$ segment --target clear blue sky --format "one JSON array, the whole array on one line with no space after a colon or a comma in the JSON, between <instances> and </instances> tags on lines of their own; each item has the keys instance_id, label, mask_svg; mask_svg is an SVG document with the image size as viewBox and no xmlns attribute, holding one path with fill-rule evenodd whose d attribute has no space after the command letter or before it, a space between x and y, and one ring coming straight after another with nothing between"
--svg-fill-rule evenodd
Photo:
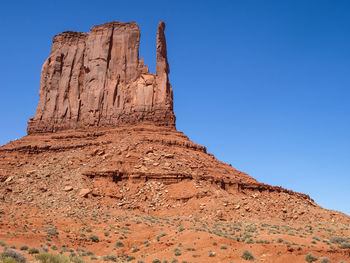
<instances>
[{"instance_id":1,"label":"clear blue sky","mask_svg":"<svg viewBox=\"0 0 350 263\"><path fill-rule=\"evenodd\" d=\"M88 32L92 26L115 20L127 22L136 20L141 30L141 41L140 54L154 73L155 67L156 26L160 20L165 20L169 60L171 72L170 79L173 86L178 129L186 133L193 141L206 146L218 158L249 174L262 182L283 187L308 194L324 207L350 213L350 1L345 0L329 1L315 0L253 1L249 0L233 1L88 1L3 1L0 10L1 34L0 48L1 52L0 75L1 79L0 116L1 121L0 145L26 134L26 122L34 113L37 105L41 66L49 54L53 35L69 30Z\"/></svg>"}]
</instances>

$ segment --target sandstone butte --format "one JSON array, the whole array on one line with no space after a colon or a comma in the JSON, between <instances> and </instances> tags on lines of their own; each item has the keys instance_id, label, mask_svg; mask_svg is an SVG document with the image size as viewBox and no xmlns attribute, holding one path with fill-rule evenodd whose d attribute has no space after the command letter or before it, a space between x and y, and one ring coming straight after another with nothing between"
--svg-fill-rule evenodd
<instances>
[{"instance_id":1,"label":"sandstone butte","mask_svg":"<svg viewBox=\"0 0 350 263\"><path fill-rule=\"evenodd\" d=\"M152 74L139 56L140 30L136 23L112 22L92 27L89 33L66 31L54 37L50 55L42 67L39 95L40 99L35 115L28 123L28 135L0 147L0 239L8 245L37 247L46 243L52 251L54 246L66 253L67 246L74 249L80 256L82 250L90 250L98 256L116 254L120 262L128 261L159 262L153 260L169 258L191 262L242 262L242 249L249 249L259 261L272 262L304 262L307 253L328 257L335 261L350 258L349 249L341 248L348 244L350 217L342 213L325 209L315 203L308 195L261 183L250 176L217 159L202 146L193 142L181 132L176 130L173 108L173 91L168 78L169 71L165 34L165 23L159 22L157 33L157 44L156 73ZM180 242L184 247L180 255L174 255L173 251L180 248ZM125 238L123 245L113 246L116 242ZM99 239L87 237L92 232ZM90 261L86 254L82 254L85 260ZM227 248L220 249L215 243Z\"/></svg>"},{"instance_id":2,"label":"sandstone butte","mask_svg":"<svg viewBox=\"0 0 350 263\"><path fill-rule=\"evenodd\" d=\"M54 132L58 130L74 129L94 126L99 127L115 127L124 124L136 124L145 121L149 121L157 125L175 126L175 116L173 112L173 99L172 88L168 80L169 69L164 31L165 27L163 22L159 23L157 34L157 52L156 75L151 74L139 54L140 32L138 25L134 23L111 22L100 26L94 26L88 34L68 31L54 37L50 56L45 62L42 68L40 87L40 100L34 117L28 122L28 134L40 132Z\"/></svg>"}]
</instances>

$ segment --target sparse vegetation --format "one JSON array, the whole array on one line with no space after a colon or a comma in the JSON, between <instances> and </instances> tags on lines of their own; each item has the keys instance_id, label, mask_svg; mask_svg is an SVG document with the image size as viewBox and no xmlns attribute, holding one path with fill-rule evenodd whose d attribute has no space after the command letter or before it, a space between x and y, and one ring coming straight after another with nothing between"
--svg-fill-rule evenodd
<instances>
[{"instance_id":1,"label":"sparse vegetation","mask_svg":"<svg viewBox=\"0 0 350 263\"><path fill-rule=\"evenodd\" d=\"M317 261L318 257L311 253L310 253L306 255L305 260L308 262L312 262Z\"/></svg>"},{"instance_id":2,"label":"sparse vegetation","mask_svg":"<svg viewBox=\"0 0 350 263\"><path fill-rule=\"evenodd\" d=\"M39 254L39 249L35 248L30 248L28 251L29 254Z\"/></svg>"},{"instance_id":3,"label":"sparse vegetation","mask_svg":"<svg viewBox=\"0 0 350 263\"><path fill-rule=\"evenodd\" d=\"M118 258L114 255L106 255L101 258L105 261L108 261L117 262Z\"/></svg>"},{"instance_id":4,"label":"sparse vegetation","mask_svg":"<svg viewBox=\"0 0 350 263\"><path fill-rule=\"evenodd\" d=\"M182 254L182 253L181 249L177 248L175 248L174 251L174 255L177 256L181 256Z\"/></svg>"},{"instance_id":5,"label":"sparse vegetation","mask_svg":"<svg viewBox=\"0 0 350 263\"><path fill-rule=\"evenodd\" d=\"M99 237L95 235L92 235L88 238L92 241L95 242L99 242Z\"/></svg>"},{"instance_id":6,"label":"sparse vegetation","mask_svg":"<svg viewBox=\"0 0 350 263\"><path fill-rule=\"evenodd\" d=\"M115 243L115 248L124 247L124 243L120 241L119 241Z\"/></svg>"},{"instance_id":7,"label":"sparse vegetation","mask_svg":"<svg viewBox=\"0 0 350 263\"><path fill-rule=\"evenodd\" d=\"M42 253L34 257L40 262L43 263L68 263L70 262L69 258L63 255L59 254L52 254L46 253Z\"/></svg>"},{"instance_id":8,"label":"sparse vegetation","mask_svg":"<svg viewBox=\"0 0 350 263\"><path fill-rule=\"evenodd\" d=\"M9 259L12 259L16 261L18 263L25 263L26 261L24 255L17 251L13 249L11 249L5 248L3 252L2 252L0 256L1 256L2 261L6 261L7 258L7 261L12 261Z\"/></svg>"},{"instance_id":9,"label":"sparse vegetation","mask_svg":"<svg viewBox=\"0 0 350 263\"><path fill-rule=\"evenodd\" d=\"M326 257L320 257L320 262L323 263L330 263L330 259Z\"/></svg>"},{"instance_id":10,"label":"sparse vegetation","mask_svg":"<svg viewBox=\"0 0 350 263\"><path fill-rule=\"evenodd\" d=\"M242 258L246 260L254 261L253 260L255 259L253 255L250 251L246 250L244 250L241 257Z\"/></svg>"},{"instance_id":11,"label":"sparse vegetation","mask_svg":"<svg viewBox=\"0 0 350 263\"><path fill-rule=\"evenodd\" d=\"M339 248L344 249L350 249L350 243L349 243L343 242L345 243L341 243L339 246Z\"/></svg>"}]
</instances>

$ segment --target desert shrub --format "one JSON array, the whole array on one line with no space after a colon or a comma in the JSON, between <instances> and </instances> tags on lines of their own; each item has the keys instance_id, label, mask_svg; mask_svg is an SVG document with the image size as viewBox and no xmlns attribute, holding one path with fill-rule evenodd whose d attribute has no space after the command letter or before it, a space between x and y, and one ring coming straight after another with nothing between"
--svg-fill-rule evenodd
<instances>
[{"instance_id":1,"label":"desert shrub","mask_svg":"<svg viewBox=\"0 0 350 263\"><path fill-rule=\"evenodd\" d=\"M340 244L339 247L339 248L344 249L350 249L350 243L349 243L344 242Z\"/></svg>"},{"instance_id":2,"label":"desert shrub","mask_svg":"<svg viewBox=\"0 0 350 263\"><path fill-rule=\"evenodd\" d=\"M339 244L344 242L347 240L345 238L339 237L332 237L330 240L331 243Z\"/></svg>"},{"instance_id":3,"label":"desert shrub","mask_svg":"<svg viewBox=\"0 0 350 263\"><path fill-rule=\"evenodd\" d=\"M277 241L279 243L283 243L283 239L282 238L278 238Z\"/></svg>"},{"instance_id":4,"label":"desert shrub","mask_svg":"<svg viewBox=\"0 0 350 263\"><path fill-rule=\"evenodd\" d=\"M209 251L208 254L209 257L215 257L216 255L216 253L212 251Z\"/></svg>"},{"instance_id":5,"label":"desert shrub","mask_svg":"<svg viewBox=\"0 0 350 263\"><path fill-rule=\"evenodd\" d=\"M185 227L181 226L179 226L178 231L181 232L185 230Z\"/></svg>"},{"instance_id":6,"label":"desert shrub","mask_svg":"<svg viewBox=\"0 0 350 263\"><path fill-rule=\"evenodd\" d=\"M28 251L29 254L39 254L39 249L35 248L30 248Z\"/></svg>"},{"instance_id":7,"label":"desert shrub","mask_svg":"<svg viewBox=\"0 0 350 263\"><path fill-rule=\"evenodd\" d=\"M226 250L227 248L227 246L223 245L219 248Z\"/></svg>"},{"instance_id":8,"label":"desert shrub","mask_svg":"<svg viewBox=\"0 0 350 263\"><path fill-rule=\"evenodd\" d=\"M0 241L0 246L6 247L6 243L4 241Z\"/></svg>"},{"instance_id":9,"label":"desert shrub","mask_svg":"<svg viewBox=\"0 0 350 263\"><path fill-rule=\"evenodd\" d=\"M165 235L166 237L166 233L162 233L156 237L157 241L160 241L160 238L164 237Z\"/></svg>"},{"instance_id":10,"label":"desert shrub","mask_svg":"<svg viewBox=\"0 0 350 263\"><path fill-rule=\"evenodd\" d=\"M137 246L133 246L132 248L132 252L134 252L134 253L140 250L139 249Z\"/></svg>"},{"instance_id":11,"label":"desert shrub","mask_svg":"<svg viewBox=\"0 0 350 263\"><path fill-rule=\"evenodd\" d=\"M25 251L23 250L27 250L30 248L28 246L24 245L20 247L20 250Z\"/></svg>"},{"instance_id":12,"label":"desert shrub","mask_svg":"<svg viewBox=\"0 0 350 263\"><path fill-rule=\"evenodd\" d=\"M1 258L3 259L7 258L11 258L15 260L17 262L22 263L26 262L24 255L17 251L13 249L11 249L5 248L3 252L1 254Z\"/></svg>"},{"instance_id":13,"label":"desert shrub","mask_svg":"<svg viewBox=\"0 0 350 263\"><path fill-rule=\"evenodd\" d=\"M320 260L321 263L330 263L330 259L326 257L321 257Z\"/></svg>"},{"instance_id":14,"label":"desert shrub","mask_svg":"<svg viewBox=\"0 0 350 263\"><path fill-rule=\"evenodd\" d=\"M115 255L106 255L105 257L104 255L102 259L105 261L110 261L117 262L117 258L118 259Z\"/></svg>"},{"instance_id":15,"label":"desert shrub","mask_svg":"<svg viewBox=\"0 0 350 263\"><path fill-rule=\"evenodd\" d=\"M8 257L4 257L0 259L0 262L5 263L18 263L15 259Z\"/></svg>"},{"instance_id":16,"label":"desert shrub","mask_svg":"<svg viewBox=\"0 0 350 263\"><path fill-rule=\"evenodd\" d=\"M182 253L181 249L177 248L174 249L174 254L175 256L179 256L183 254Z\"/></svg>"},{"instance_id":17,"label":"desert shrub","mask_svg":"<svg viewBox=\"0 0 350 263\"><path fill-rule=\"evenodd\" d=\"M153 260L152 263L161 263L161 260L156 258L156 259Z\"/></svg>"},{"instance_id":18,"label":"desert shrub","mask_svg":"<svg viewBox=\"0 0 350 263\"><path fill-rule=\"evenodd\" d=\"M57 236L58 234L57 230L53 227L51 227L43 230L46 232L48 233L46 234L53 236Z\"/></svg>"},{"instance_id":19,"label":"desert shrub","mask_svg":"<svg viewBox=\"0 0 350 263\"><path fill-rule=\"evenodd\" d=\"M195 251L197 249L193 248L190 247L185 250L189 251Z\"/></svg>"},{"instance_id":20,"label":"desert shrub","mask_svg":"<svg viewBox=\"0 0 350 263\"><path fill-rule=\"evenodd\" d=\"M58 250L58 249L56 245L52 245L51 248L53 250Z\"/></svg>"},{"instance_id":21,"label":"desert shrub","mask_svg":"<svg viewBox=\"0 0 350 263\"><path fill-rule=\"evenodd\" d=\"M252 260L254 260L254 256L253 255L250 251L246 250L244 250L241 257L246 260L254 261Z\"/></svg>"},{"instance_id":22,"label":"desert shrub","mask_svg":"<svg viewBox=\"0 0 350 263\"><path fill-rule=\"evenodd\" d=\"M42 251L47 253L48 251L48 247L42 244L41 245Z\"/></svg>"},{"instance_id":23,"label":"desert shrub","mask_svg":"<svg viewBox=\"0 0 350 263\"><path fill-rule=\"evenodd\" d=\"M313 236L312 238L317 241L320 241L320 238L317 236Z\"/></svg>"},{"instance_id":24,"label":"desert shrub","mask_svg":"<svg viewBox=\"0 0 350 263\"><path fill-rule=\"evenodd\" d=\"M127 256L126 258L126 262L127 260L128 262L133 260L136 258L133 256Z\"/></svg>"},{"instance_id":25,"label":"desert shrub","mask_svg":"<svg viewBox=\"0 0 350 263\"><path fill-rule=\"evenodd\" d=\"M306 255L305 260L308 262L312 262L317 261L318 257L311 253L310 253Z\"/></svg>"},{"instance_id":26,"label":"desert shrub","mask_svg":"<svg viewBox=\"0 0 350 263\"><path fill-rule=\"evenodd\" d=\"M92 241L95 242L99 242L99 237L95 235L92 235L88 238Z\"/></svg>"},{"instance_id":27,"label":"desert shrub","mask_svg":"<svg viewBox=\"0 0 350 263\"><path fill-rule=\"evenodd\" d=\"M70 257L70 261L73 263L85 263L85 262L81 257L77 256L72 256L74 257Z\"/></svg>"},{"instance_id":28,"label":"desert shrub","mask_svg":"<svg viewBox=\"0 0 350 263\"><path fill-rule=\"evenodd\" d=\"M115 248L124 247L124 243L120 241L119 241L115 243Z\"/></svg>"},{"instance_id":29,"label":"desert shrub","mask_svg":"<svg viewBox=\"0 0 350 263\"><path fill-rule=\"evenodd\" d=\"M52 254L46 253L42 253L40 254L35 256L35 257L39 262L44 263L68 263L70 262L69 258L63 255L59 254Z\"/></svg>"}]
</instances>

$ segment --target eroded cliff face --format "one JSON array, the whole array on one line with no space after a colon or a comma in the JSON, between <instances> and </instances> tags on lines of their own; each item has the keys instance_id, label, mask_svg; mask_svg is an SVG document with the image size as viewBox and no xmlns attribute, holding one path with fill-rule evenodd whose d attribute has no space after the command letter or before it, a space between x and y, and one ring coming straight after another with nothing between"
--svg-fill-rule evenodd
<instances>
[{"instance_id":1,"label":"eroded cliff face","mask_svg":"<svg viewBox=\"0 0 350 263\"><path fill-rule=\"evenodd\" d=\"M156 74L151 74L139 56L140 31L136 23L111 22L102 25L94 26L89 33L66 31L54 37L50 56L45 62L42 68L39 96L40 100L35 115L28 123L28 134L43 132L53 132L59 130L93 127L113 127L122 125L135 124L142 122L151 122L156 125L175 127L175 116L173 112L173 98L172 89L168 79L169 67L167 59L166 42L164 33L165 25L162 21L158 24L157 38L157 57Z\"/></svg>"}]
</instances>

